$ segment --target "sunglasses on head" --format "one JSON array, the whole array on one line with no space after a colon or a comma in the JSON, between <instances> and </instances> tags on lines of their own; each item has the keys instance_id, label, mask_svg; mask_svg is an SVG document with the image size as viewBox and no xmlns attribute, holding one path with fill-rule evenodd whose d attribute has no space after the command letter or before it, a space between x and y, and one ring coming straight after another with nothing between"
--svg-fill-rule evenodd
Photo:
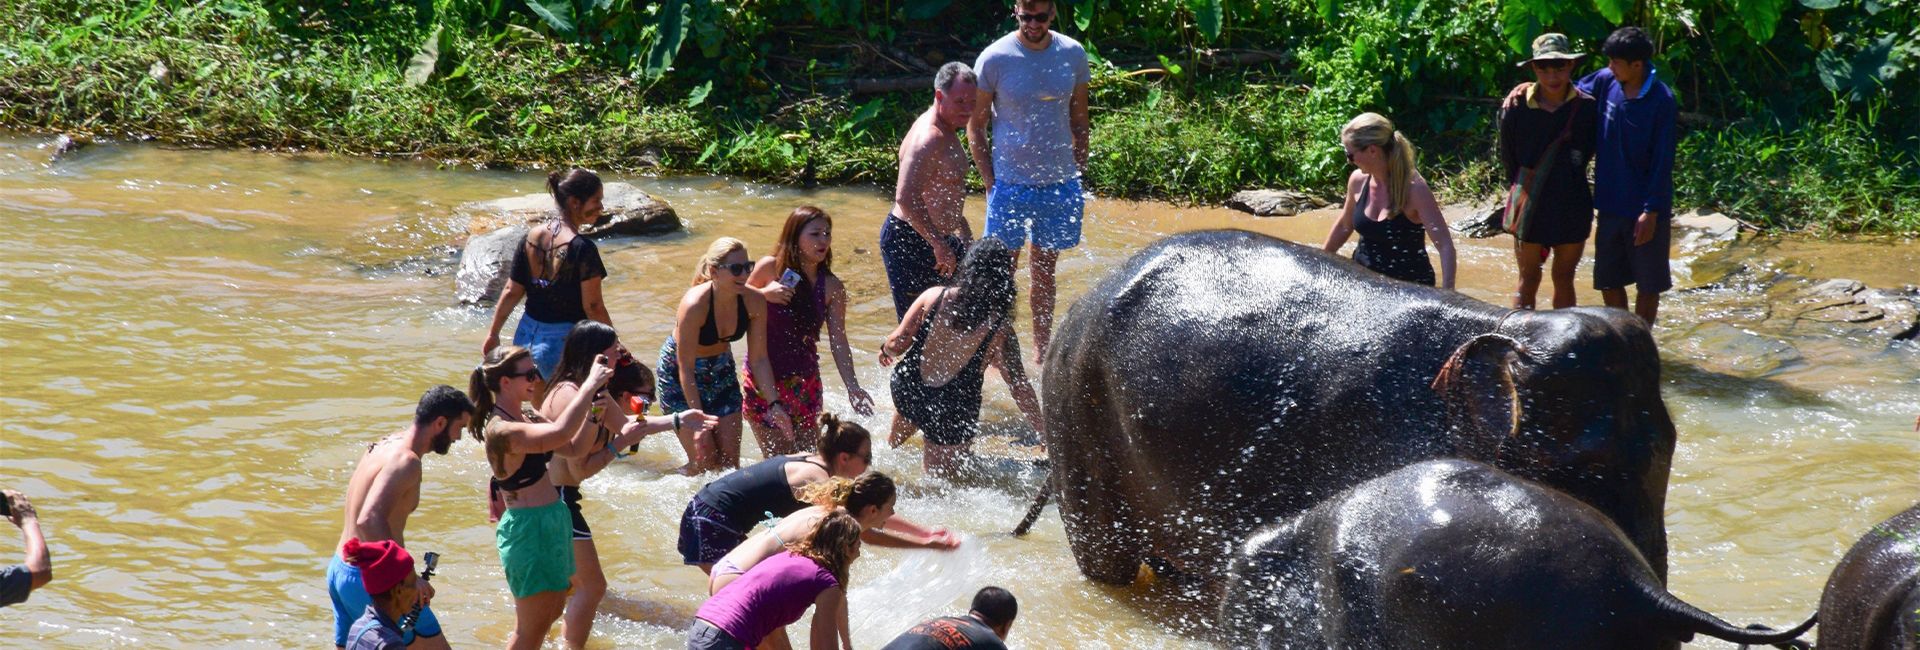
<instances>
[{"instance_id":1,"label":"sunglasses on head","mask_svg":"<svg viewBox=\"0 0 1920 650\"><path fill-rule=\"evenodd\" d=\"M730 264L723 263L715 264L715 268L725 270L733 275L745 275L751 271L753 265L750 261Z\"/></svg>"},{"instance_id":2,"label":"sunglasses on head","mask_svg":"<svg viewBox=\"0 0 1920 650\"><path fill-rule=\"evenodd\" d=\"M1051 21L1052 13L1032 13L1018 12L1015 14L1020 23L1046 23Z\"/></svg>"},{"instance_id":3,"label":"sunglasses on head","mask_svg":"<svg viewBox=\"0 0 1920 650\"><path fill-rule=\"evenodd\" d=\"M1573 62L1561 59L1559 60L1543 60L1535 61L1531 64L1537 69L1544 70L1560 70L1568 68Z\"/></svg>"}]
</instances>

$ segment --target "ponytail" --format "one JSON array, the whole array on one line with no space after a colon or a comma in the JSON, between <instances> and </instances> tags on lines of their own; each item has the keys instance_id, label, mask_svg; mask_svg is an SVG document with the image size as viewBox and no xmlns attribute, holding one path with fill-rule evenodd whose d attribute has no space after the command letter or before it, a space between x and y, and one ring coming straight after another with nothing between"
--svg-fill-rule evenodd
<instances>
[{"instance_id":1,"label":"ponytail","mask_svg":"<svg viewBox=\"0 0 1920 650\"><path fill-rule=\"evenodd\" d=\"M1387 166L1386 182L1389 192L1389 214L1402 212L1408 207L1411 184L1415 171L1417 149L1385 116L1369 112L1355 117L1342 128L1341 139L1347 145L1355 149L1376 146L1381 150Z\"/></svg>"},{"instance_id":2,"label":"ponytail","mask_svg":"<svg viewBox=\"0 0 1920 650\"><path fill-rule=\"evenodd\" d=\"M507 345L498 347L483 357L483 362L470 373L469 387L474 407L468 426L469 433L475 440L483 443L489 461L496 477L503 475L507 438L503 436L489 439L485 434L486 426L493 415L500 380L524 359L532 357L530 351L520 346Z\"/></svg>"},{"instance_id":3,"label":"ponytail","mask_svg":"<svg viewBox=\"0 0 1920 650\"><path fill-rule=\"evenodd\" d=\"M1387 178L1390 200L1390 214L1404 212L1410 205L1410 189L1416 161L1416 148L1401 132L1395 129L1391 146L1386 151L1388 170Z\"/></svg>"},{"instance_id":4,"label":"ponytail","mask_svg":"<svg viewBox=\"0 0 1920 650\"><path fill-rule=\"evenodd\" d=\"M569 200L583 203L591 199L602 190L603 185L601 179L593 172L578 167L563 171L555 170L548 175L547 183L550 194L554 197L560 216L571 224L576 217L570 209Z\"/></svg>"},{"instance_id":5,"label":"ponytail","mask_svg":"<svg viewBox=\"0 0 1920 650\"><path fill-rule=\"evenodd\" d=\"M859 424L843 420L830 412L821 416L819 433L814 447L830 467L840 453L859 455L863 447L869 448L871 434Z\"/></svg>"}]
</instances>

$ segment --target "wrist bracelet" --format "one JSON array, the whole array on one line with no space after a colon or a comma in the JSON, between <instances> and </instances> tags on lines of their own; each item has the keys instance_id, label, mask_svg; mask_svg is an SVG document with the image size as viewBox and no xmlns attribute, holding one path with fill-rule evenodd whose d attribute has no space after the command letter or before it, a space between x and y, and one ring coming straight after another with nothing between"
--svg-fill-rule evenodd
<instances>
[{"instance_id":1,"label":"wrist bracelet","mask_svg":"<svg viewBox=\"0 0 1920 650\"><path fill-rule=\"evenodd\" d=\"M681 425L680 413L676 412L672 414L672 421L673 431L677 433L680 429Z\"/></svg>"}]
</instances>

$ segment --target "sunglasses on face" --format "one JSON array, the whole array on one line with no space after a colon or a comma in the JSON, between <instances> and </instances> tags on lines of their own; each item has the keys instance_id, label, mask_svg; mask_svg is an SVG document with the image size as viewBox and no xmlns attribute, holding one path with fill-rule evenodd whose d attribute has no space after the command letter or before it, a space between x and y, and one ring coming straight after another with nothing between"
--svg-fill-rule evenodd
<instances>
[{"instance_id":1,"label":"sunglasses on face","mask_svg":"<svg viewBox=\"0 0 1920 650\"><path fill-rule=\"evenodd\" d=\"M1051 21L1052 13L1030 13L1018 12L1015 14L1020 23L1046 23Z\"/></svg>"},{"instance_id":2,"label":"sunglasses on face","mask_svg":"<svg viewBox=\"0 0 1920 650\"><path fill-rule=\"evenodd\" d=\"M752 270L752 262L741 262L729 264L723 263L713 265L718 269L722 269L733 275L744 275L748 273Z\"/></svg>"},{"instance_id":3,"label":"sunglasses on face","mask_svg":"<svg viewBox=\"0 0 1920 650\"><path fill-rule=\"evenodd\" d=\"M533 367L520 372L509 372L502 377L515 377L527 379L533 381L540 381L541 375L537 367Z\"/></svg>"},{"instance_id":4,"label":"sunglasses on face","mask_svg":"<svg viewBox=\"0 0 1920 650\"><path fill-rule=\"evenodd\" d=\"M1571 66L1571 61L1563 60L1551 60L1547 61L1537 61L1532 64L1535 69L1546 71L1556 71L1565 69Z\"/></svg>"}]
</instances>

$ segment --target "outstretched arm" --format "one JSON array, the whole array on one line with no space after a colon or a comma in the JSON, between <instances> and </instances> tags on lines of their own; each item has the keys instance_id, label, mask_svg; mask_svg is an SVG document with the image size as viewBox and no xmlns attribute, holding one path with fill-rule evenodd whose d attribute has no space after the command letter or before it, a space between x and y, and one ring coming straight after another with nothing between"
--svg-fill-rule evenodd
<instances>
[{"instance_id":1,"label":"outstretched arm","mask_svg":"<svg viewBox=\"0 0 1920 650\"><path fill-rule=\"evenodd\" d=\"M850 404L856 413L862 416L870 416L873 412L873 400L860 385L846 333L846 304L848 299L843 285L837 277L827 276L823 278L828 293L827 326L831 347L836 366L848 394Z\"/></svg>"}]
</instances>

